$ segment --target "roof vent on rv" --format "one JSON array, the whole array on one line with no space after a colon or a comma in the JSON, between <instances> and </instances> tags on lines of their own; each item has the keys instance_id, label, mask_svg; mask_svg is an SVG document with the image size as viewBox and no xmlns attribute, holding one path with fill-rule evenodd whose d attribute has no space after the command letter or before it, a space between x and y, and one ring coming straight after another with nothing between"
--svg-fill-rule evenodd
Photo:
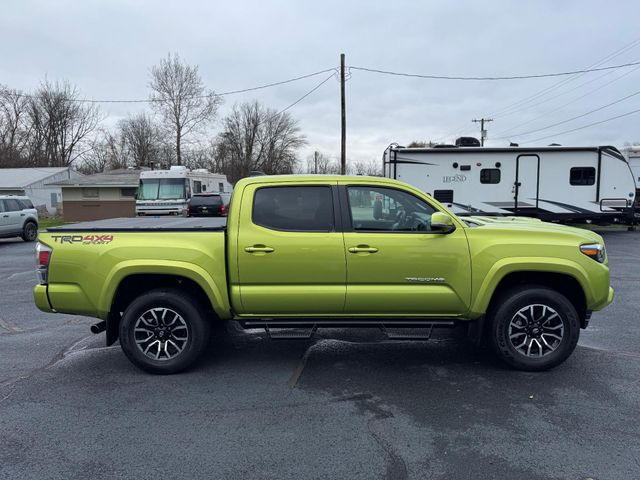
<instances>
[{"instance_id":1,"label":"roof vent on rv","mask_svg":"<svg viewBox=\"0 0 640 480\"><path fill-rule=\"evenodd\" d=\"M170 166L170 171L183 171L187 170L186 166Z\"/></svg>"},{"instance_id":2,"label":"roof vent on rv","mask_svg":"<svg viewBox=\"0 0 640 480\"><path fill-rule=\"evenodd\" d=\"M455 141L455 145L459 147L479 147L481 146L480 142L477 138L471 137L460 137Z\"/></svg>"}]
</instances>

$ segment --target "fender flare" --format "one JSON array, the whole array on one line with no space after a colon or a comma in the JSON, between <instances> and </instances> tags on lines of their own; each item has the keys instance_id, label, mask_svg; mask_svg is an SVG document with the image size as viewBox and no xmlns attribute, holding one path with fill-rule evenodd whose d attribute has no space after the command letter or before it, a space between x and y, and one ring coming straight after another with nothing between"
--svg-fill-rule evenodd
<instances>
[{"instance_id":1,"label":"fender flare","mask_svg":"<svg viewBox=\"0 0 640 480\"><path fill-rule=\"evenodd\" d=\"M506 276L512 273L529 271L567 275L573 277L579 284L585 296L585 299L588 305L595 297L591 289L587 273L578 263L560 258L553 258L553 261L539 257L518 257L514 258L507 258L499 260L489 269L476 293L475 299L470 307L470 318L476 318L485 314L499 284Z\"/></svg>"},{"instance_id":2,"label":"fender flare","mask_svg":"<svg viewBox=\"0 0 640 480\"><path fill-rule=\"evenodd\" d=\"M212 308L219 318L224 319L230 318L231 314L226 287L226 279L224 285L218 285L206 270L199 266L191 263L167 260L131 260L121 262L115 265L104 280L104 285L113 285L113 288L104 289L100 296L97 308L100 318L106 318L110 310L115 295L119 286L124 279L132 275L145 274L152 274L176 276L188 278L198 284L205 293L211 303Z\"/></svg>"}]
</instances>

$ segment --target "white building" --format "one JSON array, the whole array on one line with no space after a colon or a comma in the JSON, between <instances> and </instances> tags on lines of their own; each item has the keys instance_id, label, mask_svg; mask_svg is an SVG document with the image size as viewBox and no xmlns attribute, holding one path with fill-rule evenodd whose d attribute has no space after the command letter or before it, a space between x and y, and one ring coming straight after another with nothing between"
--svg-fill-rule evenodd
<instances>
[{"instance_id":1,"label":"white building","mask_svg":"<svg viewBox=\"0 0 640 480\"><path fill-rule=\"evenodd\" d=\"M36 167L32 168L8 168L0 169L0 194L7 194L24 195L28 196L36 207L44 207L50 215L56 215L57 209L62 199L60 186L52 185L47 185L49 184L82 176L70 167Z\"/></svg>"}]
</instances>

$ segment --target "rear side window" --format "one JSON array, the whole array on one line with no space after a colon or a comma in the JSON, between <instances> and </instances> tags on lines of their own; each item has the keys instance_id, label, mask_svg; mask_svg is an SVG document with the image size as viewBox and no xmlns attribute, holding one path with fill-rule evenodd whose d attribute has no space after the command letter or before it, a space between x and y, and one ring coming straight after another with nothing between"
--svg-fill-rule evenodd
<instances>
[{"instance_id":1,"label":"rear side window","mask_svg":"<svg viewBox=\"0 0 640 480\"><path fill-rule=\"evenodd\" d=\"M582 185L587 186L595 184L596 171L594 167L574 167L570 169L570 185Z\"/></svg>"},{"instance_id":2,"label":"rear side window","mask_svg":"<svg viewBox=\"0 0 640 480\"><path fill-rule=\"evenodd\" d=\"M313 186L303 187L297 186L295 187L266 187L256 190L254 198L252 216L253 223L268 228L278 230L328 232L334 230L334 218L332 192L330 186Z\"/></svg>"},{"instance_id":3,"label":"rear side window","mask_svg":"<svg viewBox=\"0 0 640 480\"><path fill-rule=\"evenodd\" d=\"M496 168L491 168L487 169L480 169L480 182L483 184L496 184L500 182L501 176L501 171Z\"/></svg>"},{"instance_id":4,"label":"rear side window","mask_svg":"<svg viewBox=\"0 0 640 480\"><path fill-rule=\"evenodd\" d=\"M6 199L5 201L4 199L5 210L6 212L10 212L19 211L23 209L21 204L20 204L18 200L14 199Z\"/></svg>"},{"instance_id":5,"label":"rear side window","mask_svg":"<svg viewBox=\"0 0 640 480\"><path fill-rule=\"evenodd\" d=\"M30 199L20 199L19 202L23 210L24 209L34 209L34 207Z\"/></svg>"}]
</instances>

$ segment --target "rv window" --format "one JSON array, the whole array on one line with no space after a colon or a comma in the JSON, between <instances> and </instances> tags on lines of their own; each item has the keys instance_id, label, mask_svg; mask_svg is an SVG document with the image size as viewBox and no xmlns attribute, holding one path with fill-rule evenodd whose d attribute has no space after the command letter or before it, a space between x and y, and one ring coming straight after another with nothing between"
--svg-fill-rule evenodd
<instances>
[{"instance_id":1,"label":"rv window","mask_svg":"<svg viewBox=\"0 0 640 480\"><path fill-rule=\"evenodd\" d=\"M454 198L454 194L453 190L434 190L433 195L433 197L437 200L442 203L452 203Z\"/></svg>"},{"instance_id":2,"label":"rv window","mask_svg":"<svg viewBox=\"0 0 640 480\"><path fill-rule=\"evenodd\" d=\"M202 185L200 181L198 181L194 180L193 185L193 193L197 194L202 192Z\"/></svg>"},{"instance_id":3,"label":"rv window","mask_svg":"<svg viewBox=\"0 0 640 480\"><path fill-rule=\"evenodd\" d=\"M224 185L221 181L219 184L219 192L222 193L224 192Z\"/></svg>"},{"instance_id":4,"label":"rv window","mask_svg":"<svg viewBox=\"0 0 640 480\"><path fill-rule=\"evenodd\" d=\"M595 184L596 171L594 167L574 167L570 169L570 185L582 185L587 186Z\"/></svg>"},{"instance_id":5,"label":"rv window","mask_svg":"<svg viewBox=\"0 0 640 480\"><path fill-rule=\"evenodd\" d=\"M490 168L486 169L481 169L480 174L480 182L483 184L496 184L500 182L501 176L501 171L496 168Z\"/></svg>"}]
</instances>

